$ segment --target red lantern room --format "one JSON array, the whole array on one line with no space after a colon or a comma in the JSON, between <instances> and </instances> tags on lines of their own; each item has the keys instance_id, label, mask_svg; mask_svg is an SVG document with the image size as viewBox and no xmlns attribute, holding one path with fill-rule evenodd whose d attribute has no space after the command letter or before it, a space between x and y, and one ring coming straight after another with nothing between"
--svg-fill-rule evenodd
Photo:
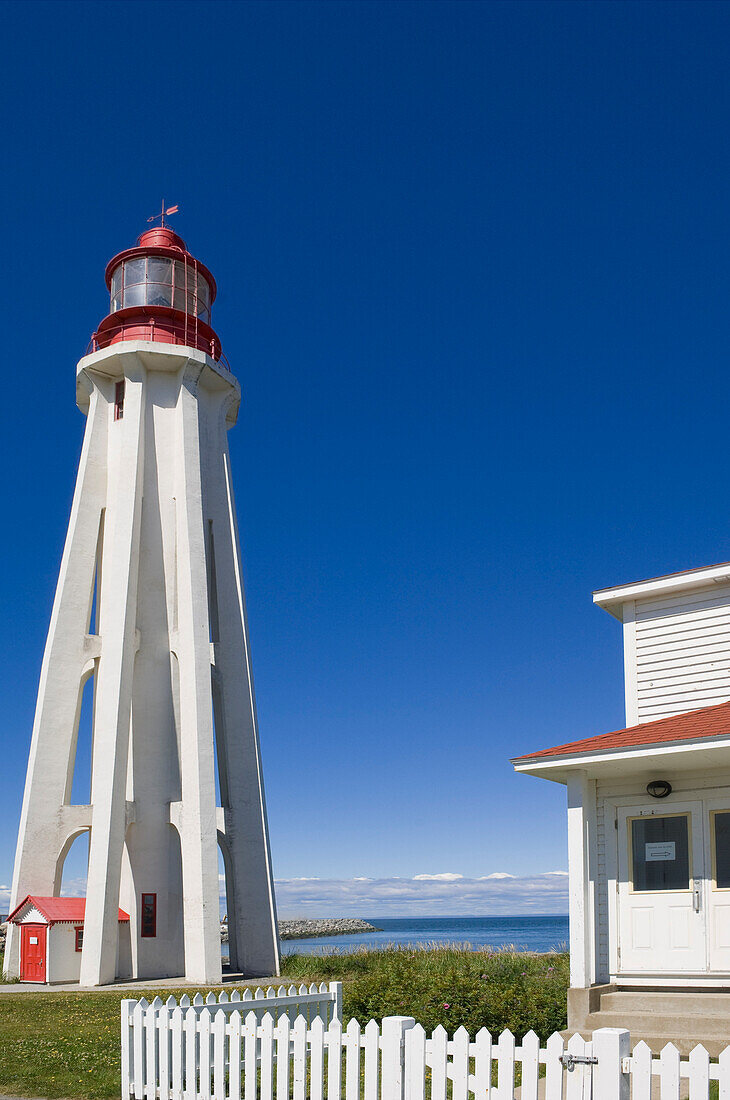
<instances>
[{"instance_id":1,"label":"red lantern room","mask_svg":"<svg viewBox=\"0 0 730 1100\"><path fill-rule=\"evenodd\" d=\"M211 326L211 307L216 295L216 283L208 269L188 252L185 242L170 228L163 225L146 231L138 238L137 246L117 254L106 267L106 282L110 292L110 313L99 326L93 338L94 351L120 341L145 340L191 346L207 353L217 360L221 357L220 340Z\"/></svg>"}]
</instances>

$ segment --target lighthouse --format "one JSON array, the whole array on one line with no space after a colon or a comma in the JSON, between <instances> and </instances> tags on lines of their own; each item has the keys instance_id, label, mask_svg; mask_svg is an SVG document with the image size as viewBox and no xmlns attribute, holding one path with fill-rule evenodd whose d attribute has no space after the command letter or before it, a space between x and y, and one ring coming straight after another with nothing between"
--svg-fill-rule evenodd
<instances>
[{"instance_id":1,"label":"lighthouse","mask_svg":"<svg viewBox=\"0 0 730 1100\"><path fill-rule=\"evenodd\" d=\"M89 832L89 858L80 965L81 986L99 986L121 978L181 977L197 983L221 982L218 851L223 855L231 969L249 976L277 975L279 960L274 892L237 523L227 433L236 422L242 392L210 321L217 283L164 220L161 225L142 233L135 246L116 255L105 269L111 304L76 372L76 402L87 419L73 502L41 671L12 885L11 911L31 898L58 897L65 857L77 836ZM93 690L92 759L89 803L71 803L84 688ZM7 977L21 973L21 930L10 924L5 959Z\"/></svg>"}]
</instances>

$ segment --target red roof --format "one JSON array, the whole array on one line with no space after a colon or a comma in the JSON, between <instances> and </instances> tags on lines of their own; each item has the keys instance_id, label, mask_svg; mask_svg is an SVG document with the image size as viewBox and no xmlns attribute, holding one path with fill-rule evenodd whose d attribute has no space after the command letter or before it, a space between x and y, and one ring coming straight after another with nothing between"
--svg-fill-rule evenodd
<instances>
[{"instance_id":1,"label":"red roof","mask_svg":"<svg viewBox=\"0 0 730 1100\"><path fill-rule=\"evenodd\" d=\"M7 920L12 920L27 904L31 904L48 920L49 924L66 921L84 922L86 898L37 896L33 895L28 895L9 916ZM119 908L119 921L129 921L129 915Z\"/></svg>"},{"instance_id":2,"label":"red roof","mask_svg":"<svg viewBox=\"0 0 730 1100\"><path fill-rule=\"evenodd\" d=\"M730 701L678 715L640 724L635 726L542 750L516 758L515 762L612 749L625 749L662 743L700 740L730 735Z\"/></svg>"}]
</instances>

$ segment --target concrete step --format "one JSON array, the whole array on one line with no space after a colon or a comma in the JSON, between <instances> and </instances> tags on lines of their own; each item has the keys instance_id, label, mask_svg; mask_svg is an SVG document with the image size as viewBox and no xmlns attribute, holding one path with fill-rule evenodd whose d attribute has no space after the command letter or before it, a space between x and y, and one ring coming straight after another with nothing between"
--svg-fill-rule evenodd
<instances>
[{"instance_id":1,"label":"concrete step","mask_svg":"<svg viewBox=\"0 0 730 1100\"><path fill-rule=\"evenodd\" d=\"M674 1014L682 1017L691 1016L723 1016L730 1019L730 993L697 991L677 992L629 990L603 993L600 1001L601 1011L653 1013L659 1012L663 1015Z\"/></svg>"},{"instance_id":2,"label":"concrete step","mask_svg":"<svg viewBox=\"0 0 730 1100\"><path fill-rule=\"evenodd\" d=\"M661 1012L648 1013L617 1011L604 1011L602 1007L599 1012L590 1014L585 1021L585 1027L593 1029L603 1027L626 1028L633 1034L648 1031L655 1035L667 1035L667 1041L675 1041L680 1038L697 1035L725 1041L725 1045L730 1045L730 1016L711 1016L683 1015Z\"/></svg>"},{"instance_id":3,"label":"concrete step","mask_svg":"<svg viewBox=\"0 0 730 1100\"><path fill-rule=\"evenodd\" d=\"M659 1056L662 1050L668 1043L672 1043L679 1051L682 1057L687 1057L695 1047L701 1044L707 1051L712 1059L718 1057L730 1043L727 1039L709 1038L701 1034L678 1037L674 1034L658 1034L631 1030L631 1049L633 1050L639 1042L646 1042L655 1057ZM589 1040L592 1036L592 1030L583 1029L580 1033L584 1039ZM566 1031L561 1033L566 1042L574 1032ZM602 1023L597 1026L616 1026ZM652 1084L659 1078L653 1078ZM682 1079L683 1085L688 1083ZM596 1017L600 1014L592 1014Z\"/></svg>"}]
</instances>

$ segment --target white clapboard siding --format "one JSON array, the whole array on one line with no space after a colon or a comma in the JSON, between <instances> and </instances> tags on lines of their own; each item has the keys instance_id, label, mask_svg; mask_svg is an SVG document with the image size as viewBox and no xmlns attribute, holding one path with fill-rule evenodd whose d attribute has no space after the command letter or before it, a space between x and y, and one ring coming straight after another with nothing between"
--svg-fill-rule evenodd
<instances>
[{"instance_id":1,"label":"white clapboard siding","mask_svg":"<svg viewBox=\"0 0 730 1100\"><path fill-rule=\"evenodd\" d=\"M514 1100L517 1087L523 1100L572 1100L620 1100L620 1095L645 1100L661 1094L662 1100L709 1100L716 1081L719 1100L730 1100L730 1047L713 1063L702 1045L695 1047L686 1061L670 1043L657 1059L643 1042L630 1054L630 1033L619 1028L598 1029L589 1040L574 1034L566 1044L559 1034L552 1035L544 1046L532 1031L519 1044L508 1030L495 1041L484 1028L472 1039L462 1026L450 1040L441 1026L430 1035L410 1017L388 1017L381 1024L372 1019L364 1029L353 1019L344 1031L337 1017L326 1026L321 1016L309 1023L302 1014L293 1021L283 1012L276 1025L270 1012L261 1019L241 1001L229 1012L219 1000L188 1007L128 1000L122 1002L122 1100L348 1100Z\"/></svg>"},{"instance_id":2,"label":"white clapboard siding","mask_svg":"<svg viewBox=\"0 0 730 1100\"><path fill-rule=\"evenodd\" d=\"M631 724L659 719L730 700L730 585L712 585L698 591L681 593L656 599L636 600L625 635L627 674L627 721Z\"/></svg>"}]
</instances>

